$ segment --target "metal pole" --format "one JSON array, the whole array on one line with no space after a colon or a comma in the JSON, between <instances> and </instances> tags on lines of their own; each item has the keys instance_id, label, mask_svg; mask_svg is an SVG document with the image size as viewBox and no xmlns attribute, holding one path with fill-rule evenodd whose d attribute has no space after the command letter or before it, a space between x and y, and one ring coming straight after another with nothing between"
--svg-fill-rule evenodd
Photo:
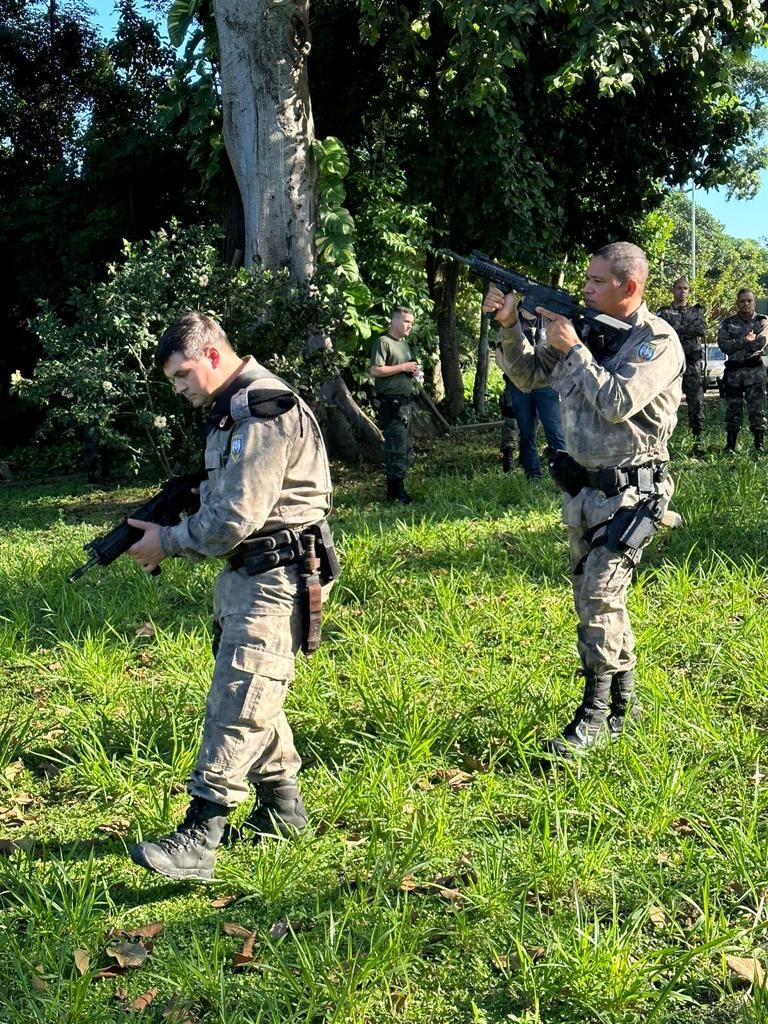
<instances>
[{"instance_id":1,"label":"metal pole","mask_svg":"<svg viewBox=\"0 0 768 1024\"><path fill-rule=\"evenodd\" d=\"M696 275L696 213L695 186L692 180L691 185L691 281L692 285Z\"/></svg>"}]
</instances>

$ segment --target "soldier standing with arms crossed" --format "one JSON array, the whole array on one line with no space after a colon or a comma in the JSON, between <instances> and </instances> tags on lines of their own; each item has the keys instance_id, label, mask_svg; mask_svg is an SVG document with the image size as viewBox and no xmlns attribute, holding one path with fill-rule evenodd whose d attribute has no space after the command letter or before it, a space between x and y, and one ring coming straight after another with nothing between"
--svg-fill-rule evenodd
<instances>
[{"instance_id":1,"label":"soldier standing with arms crossed","mask_svg":"<svg viewBox=\"0 0 768 1024\"><path fill-rule=\"evenodd\" d=\"M675 329L682 346L686 362L682 383L683 393L686 399L689 425L694 439L693 451L697 454L701 452L701 438L704 422L703 352L706 339L706 329L703 306L697 304L688 306L690 287L688 280L684 277L679 277L673 284L673 304L659 308L656 315L664 319Z\"/></svg>"},{"instance_id":2,"label":"soldier standing with arms crossed","mask_svg":"<svg viewBox=\"0 0 768 1024\"><path fill-rule=\"evenodd\" d=\"M649 267L644 252L632 243L620 242L604 246L591 258L583 291L586 306L627 322L629 330L604 337L591 330L580 337L571 321L540 307L537 312L547 320L546 342L534 348L518 325L517 297L490 287L482 308L494 313L501 326L499 340L506 374L523 390L548 382L560 395L566 451L551 457L551 472L563 490L563 519L568 527L573 595L578 618L577 641L585 682L581 705L560 736L543 742L547 754L570 758L606 738L618 738L626 722L638 716L632 701L634 690L634 637L625 605L633 571L668 506L674 487L668 472L668 441L676 422L685 359L673 328L649 312L642 298Z\"/></svg>"},{"instance_id":3,"label":"soldier standing with arms crossed","mask_svg":"<svg viewBox=\"0 0 768 1024\"><path fill-rule=\"evenodd\" d=\"M737 295L737 313L723 320L718 331L717 344L727 357L724 375L724 395L726 402L726 452L735 452L742 419L742 399L746 404L750 428L753 434L755 450L760 453L764 453L766 378L766 369L763 363L762 355L768 342L768 317L755 313L755 295L750 289L741 289Z\"/></svg>"},{"instance_id":4,"label":"soldier standing with arms crossed","mask_svg":"<svg viewBox=\"0 0 768 1024\"><path fill-rule=\"evenodd\" d=\"M129 519L129 524L144 530L143 537L128 552L149 573L167 557L222 558L226 563L217 579L214 596L214 671L206 706L201 749L187 786L191 799L184 822L167 837L138 843L129 851L135 863L172 879L212 879L216 848L225 836L227 815L248 797L248 782L255 786L259 800L243 828L256 842L263 836L286 836L303 830L308 818L295 780L301 764L283 708L287 688L295 673L294 654L307 645L308 629L317 618L304 598L319 599L320 582L329 582L338 569L325 519L331 507L331 479L322 435L310 409L286 384L252 358L241 359L233 350L219 324L196 311L182 316L162 335L154 358L179 395L204 412L206 480L201 484L199 511L171 528ZM322 555L320 572L311 583L302 577L309 536L315 536Z\"/></svg>"},{"instance_id":5,"label":"soldier standing with arms crossed","mask_svg":"<svg viewBox=\"0 0 768 1024\"><path fill-rule=\"evenodd\" d=\"M394 306L387 333L374 341L371 352L369 371L374 380L378 416L384 437L384 459L387 482L387 499L409 504L413 499L405 489L404 477L413 457L411 430L412 402L416 382L421 374L420 364L413 360L407 339L414 322L413 313L405 306Z\"/></svg>"}]
</instances>

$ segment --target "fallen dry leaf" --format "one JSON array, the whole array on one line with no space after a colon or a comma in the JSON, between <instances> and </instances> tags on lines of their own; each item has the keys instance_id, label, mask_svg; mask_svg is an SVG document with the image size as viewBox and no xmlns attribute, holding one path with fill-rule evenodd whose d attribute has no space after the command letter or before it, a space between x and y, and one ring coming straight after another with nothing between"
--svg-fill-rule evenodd
<instances>
[{"instance_id":1,"label":"fallen dry leaf","mask_svg":"<svg viewBox=\"0 0 768 1024\"><path fill-rule=\"evenodd\" d=\"M224 896L210 901L210 906L216 908L224 908L234 901L237 898L234 896Z\"/></svg>"},{"instance_id":2,"label":"fallen dry leaf","mask_svg":"<svg viewBox=\"0 0 768 1024\"><path fill-rule=\"evenodd\" d=\"M252 934L251 930L239 924L232 922L227 922L222 925L223 932L231 937L247 938Z\"/></svg>"},{"instance_id":3,"label":"fallen dry leaf","mask_svg":"<svg viewBox=\"0 0 768 1024\"><path fill-rule=\"evenodd\" d=\"M85 950L77 948L73 952L73 956L75 965L81 976L85 974L88 970L90 965L90 954Z\"/></svg>"},{"instance_id":4,"label":"fallen dry leaf","mask_svg":"<svg viewBox=\"0 0 768 1024\"><path fill-rule=\"evenodd\" d=\"M142 1012L153 1002L157 995L159 990L157 987L154 987L136 997L129 1007L131 1009L138 1012Z\"/></svg>"},{"instance_id":5,"label":"fallen dry leaf","mask_svg":"<svg viewBox=\"0 0 768 1024\"><path fill-rule=\"evenodd\" d=\"M108 979L122 976L126 974L128 970L128 967L123 967L118 964L112 964L93 973L92 977L96 980L101 979Z\"/></svg>"},{"instance_id":6,"label":"fallen dry leaf","mask_svg":"<svg viewBox=\"0 0 768 1024\"><path fill-rule=\"evenodd\" d=\"M663 908L654 905L649 908L649 919L656 928L662 928L666 923L666 916Z\"/></svg>"},{"instance_id":7,"label":"fallen dry leaf","mask_svg":"<svg viewBox=\"0 0 768 1024\"><path fill-rule=\"evenodd\" d=\"M33 849L35 842L33 838L25 838L18 840L13 840L2 838L0 841L0 855L5 856L10 856L19 851L28 852Z\"/></svg>"},{"instance_id":8,"label":"fallen dry leaf","mask_svg":"<svg viewBox=\"0 0 768 1024\"><path fill-rule=\"evenodd\" d=\"M135 968L143 965L148 957L149 953L142 943L135 943L128 941L123 941L108 946L106 950L107 955L116 959L120 967L129 968Z\"/></svg>"},{"instance_id":9,"label":"fallen dry leaf","mask_svg":"<svg viewBox=\"0 0 768 1024\"><path fill-rule=\"evenodd\" d=\"M257 930L252 930L247 937L240 953L235 954L233 958L233 964L236 969L241 967L253 965L255 961L253 953L254 942L257 934Z\"/></svg>"},{"instance_id":10,"label":"fallen dry leaf","mask_svg":"<svg viewBox=\"0 0 768 1024\"><path fill-rule=\"evenodd\" d=\"M131 827L131 821L125 818L117 818L110 822L103 823L95 827L97 831L110 837L117 838L123 838L129 831Z\"/></svg>"},{"instance_id":11,"label":"fallen dry leaf","mask_svg":"<svg viewBox=\"0 0 768 1024\"><path fill-rule=\"evenodd\" d=\"M270 929L270 936L274 939L281 939L288 934L289 934L291 929L288 921L281 920L274 923Z\"/></svg>"},{"instance_id":12,"label":"fallen dry leaf","mask_svg":"<svg viewBox=\"0 0 768 1024\"><path fill-rule=\"evenodd\" d=\"M175 992L161 1013L161 1018L169 1024L198 1024L198 1020L194 1015L191 1008L192 1001L182 996L180 992Z\"/></svg>"},{"instance_id":13,"label":"fallen dry leaf","mask_svg":"<svg viewBox=\"0 0 768 1024\"><path fill-rule=\"evenodd\" d=\"M689 820L685 817L681 817L671 824L672 829L682 835L690 835L694 834L694 830Z\"/></svg>"},{"instance_id":14,"label":"fallen dry leaf","mask_svg":"<svg viewBox=\"0 0 768 1024\"><path fill-rule=\"evenodd\" d=\"M135 638L146 637L154 637L156 631L154 625L149 622L144 622L137 630L135 634Z\"/></svg>"},{"instance_id":15,"label":"fallen dry leaf","mask_svg":"<svg viewBox=\"0 0 768 1024\"><path fill-rule=\"evenodd\" d=\"M726 961L728 966L733 973L746 980L750 983L762 988L765 984L765 973L761 963L755 958L741 957L726 955Z\"/></svg>"},{"instance_id":16,"label":"fallen dry leaf","mask_svg":"<svg viewBox=\"0 0 768 1024\"><path fill-rule=\"evenodd\" d=\"M147 939L153 938L163 930L164 926L164 921L154 921L136 928L125 929L125 934L132 937L137 937Z\"/></svg>"},{"instance_id":17,"label":"fallen dry leaf","mask_svg":"<svg viewBox=\"0 0 768 1024\"><path fill-rule=\"evenodd\" d=\"M30 984L34 991L41 992L45 991L48 987L48 984L42 976L44 969L43 965L38 965L33 972L30 979Z\"/></svg>"}]
</instances>

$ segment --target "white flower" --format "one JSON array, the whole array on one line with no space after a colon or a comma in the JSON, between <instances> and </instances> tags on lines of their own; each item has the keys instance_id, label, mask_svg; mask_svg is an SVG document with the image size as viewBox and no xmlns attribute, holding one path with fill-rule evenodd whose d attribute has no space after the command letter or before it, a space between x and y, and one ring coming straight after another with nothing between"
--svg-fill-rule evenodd
<instances>
[{"instance_id":1,"label":"white flower","mask_svg":"<svg viewBox=\"0 0 768 1024\"><path fill-rule=\"evenodd\" d=\"M24 378L20 371L16 369L11 375L10 381L12 385L16 386L21 383Z\"/></svg>"},{"instance_id":2,"label":"white flower","mask_svg":"<svg viewBox=\"0 0 768 1024\"><path fill-rule=\"evenodd\" d=\"M65 399L70 399L74 398L74 393L70 389L64 388L61 393Z\"/></svg>"},{"instance_id":3,"label":"white flower","mask_svg":"<svg viewBox=\"0 0 768 1024\"><path fill-rule=\"evenodd\" d=\"M198 279L198 285L201 287L206 287L209 282L209 278L207 274L201 274Z\"/></svg>"},{"instance_id":4,"label":"white flower","mask_svg":"<svg viewBox=\"0 0 768 1024\"><path fill-rule=\"evenodd\" d=\"M154 425L156 429L161 430L165 428L167 424L167 420L165 416L159 415L154 417Z\"/></svg>"},{"instance_id":5,"label":"white flower","mask_svg":"<svg viewBox=\"0 0 768 1024\"><path fill-rule=\"evenodd\" d=\"M106 380L102 382L102 387L105 392L113 391L113 385L111 381Z\"/></svg>"}]
</instances>

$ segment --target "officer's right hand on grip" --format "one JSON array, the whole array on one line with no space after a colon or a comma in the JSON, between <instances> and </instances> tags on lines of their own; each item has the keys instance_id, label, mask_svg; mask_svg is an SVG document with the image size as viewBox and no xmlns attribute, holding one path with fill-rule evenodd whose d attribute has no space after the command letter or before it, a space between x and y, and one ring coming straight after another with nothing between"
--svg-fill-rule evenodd
<instances>
[{"instance_id":1,"label":"officer's right hand on grip","mask_svg":"<svg viewBox=\"0 0 768 1024\"><path fill-rule=\"evenodd\" d=\"M510 327L516 322L517 318L518 295L513 291L504 294L497 286L490 285L482 304L483 313L489 313L504 327Z\"/></svg>"}]
</instances>

